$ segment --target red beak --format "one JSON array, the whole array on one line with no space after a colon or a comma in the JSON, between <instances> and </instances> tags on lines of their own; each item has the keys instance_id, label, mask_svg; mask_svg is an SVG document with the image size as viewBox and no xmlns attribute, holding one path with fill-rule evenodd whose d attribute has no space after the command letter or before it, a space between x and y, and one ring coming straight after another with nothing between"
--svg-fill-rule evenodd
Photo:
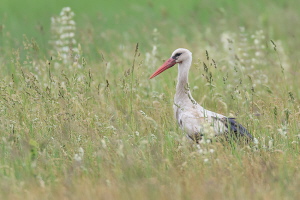
<instances>
[{"instance_id":1,"label":"red beak","mask_svg":"<svg viewBox=\"0 0 300 200\"><path fill-rule=\"evenodd\" d=\"M170 68L176 64L176 60L172 58L170 58L160 67L151 75L149 79L151 79L158 75L169 68Z\"/></svg>"}]
</instances>

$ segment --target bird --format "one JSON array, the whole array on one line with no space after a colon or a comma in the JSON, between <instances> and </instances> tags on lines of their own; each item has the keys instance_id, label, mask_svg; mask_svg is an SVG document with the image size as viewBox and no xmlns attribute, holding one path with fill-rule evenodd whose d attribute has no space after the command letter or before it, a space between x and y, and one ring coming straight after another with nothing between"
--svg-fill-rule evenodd
<instances>
[{"instance_id":1,"label":"bird","mask_svg":"<svg viewBox=\"0 0 300 200\"><path fill-rule=\"evenodd\" d=\"M164 71L178 64L178 73L175 97L174 98L173 111L174 109L174 115L180 128L185 132L188 138L198 143L200 142L204 135L206 129L210 128L210 129L214 136L225 134L227 136L233 136L236 138L244 138L247 142L253 139L253 137L250 132L233 118L227 117L225 116L206 109L196 102L192 96L191 92L189 88L188 78L189 72L192 62L192 53L188 49L182 48L178 48L172 53L171 57L164 62L150 77L149 80L155 77Z\"/></svg>"}]
</instances>

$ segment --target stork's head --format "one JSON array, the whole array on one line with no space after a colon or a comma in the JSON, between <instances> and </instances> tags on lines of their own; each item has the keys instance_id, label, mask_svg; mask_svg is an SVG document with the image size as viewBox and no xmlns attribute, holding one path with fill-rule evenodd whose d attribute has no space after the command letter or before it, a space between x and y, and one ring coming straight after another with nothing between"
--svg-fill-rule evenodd
<instances>
[{"instance_id":1,"label":"stork's head","mask_svg":"<svg viewBox=\"0 0 300 200\"><path fill-rule=\"evenodd\" d=\"M183 48L179 48L174 51L169 59L165 61L165 63L154 72L150 77L151 80L153 78L167 69L172 67L173 66L178 63L182 63L186 61L191 60L192 54L189 50Z\"/></svg>"}]
</instances>

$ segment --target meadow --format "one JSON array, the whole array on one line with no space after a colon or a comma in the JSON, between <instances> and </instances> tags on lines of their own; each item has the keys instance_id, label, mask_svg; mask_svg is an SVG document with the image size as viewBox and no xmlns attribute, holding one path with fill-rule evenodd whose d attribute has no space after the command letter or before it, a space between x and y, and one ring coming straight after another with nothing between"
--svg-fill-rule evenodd
<instances>
[{"instance_id":1,"label":"meadow","mask_svg":"<svg viewBox=\"0 0 300 200\"><path fill-rule=\"evenodd\" d=\"M300 131L300 78L299 28L300 22L300 1L269 0L257 1L192 1L188 0L179 2L166 0L160 1L75 1L1 0L0 5L0 150L0 199L298 199L300 195L300 157L299 153ZM178 67L171 68L150 81L149 76L179 47L187 48L194 54L189 78L190 86L194 99L206 108L238 119L256 138L253 142L246 144L214 138L199 145L191 144L176 124L172 108Z\"/></svg>"}]
</instances>

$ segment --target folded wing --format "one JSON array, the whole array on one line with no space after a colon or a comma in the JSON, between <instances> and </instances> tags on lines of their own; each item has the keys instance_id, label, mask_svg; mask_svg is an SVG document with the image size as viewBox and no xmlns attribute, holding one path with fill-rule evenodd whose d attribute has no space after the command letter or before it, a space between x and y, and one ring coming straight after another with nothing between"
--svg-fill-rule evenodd
<instances>
[{"instance_id":1,"label":"folded wing","mask_svg":"<svg viewBox=\"0 0 300 200\"><path fill-rule=\"evenodd\" d=\"M225 117L221 118L216 118L214 119L218 120L224 124L227 129L227 133L231 133L230 134L234 133L237 137L242 136L247 137L247 138L252 140L253 138L253 137L249 131L239 123L234 119L236 118L230 118Z\"/></svg>"}]
</instances>

